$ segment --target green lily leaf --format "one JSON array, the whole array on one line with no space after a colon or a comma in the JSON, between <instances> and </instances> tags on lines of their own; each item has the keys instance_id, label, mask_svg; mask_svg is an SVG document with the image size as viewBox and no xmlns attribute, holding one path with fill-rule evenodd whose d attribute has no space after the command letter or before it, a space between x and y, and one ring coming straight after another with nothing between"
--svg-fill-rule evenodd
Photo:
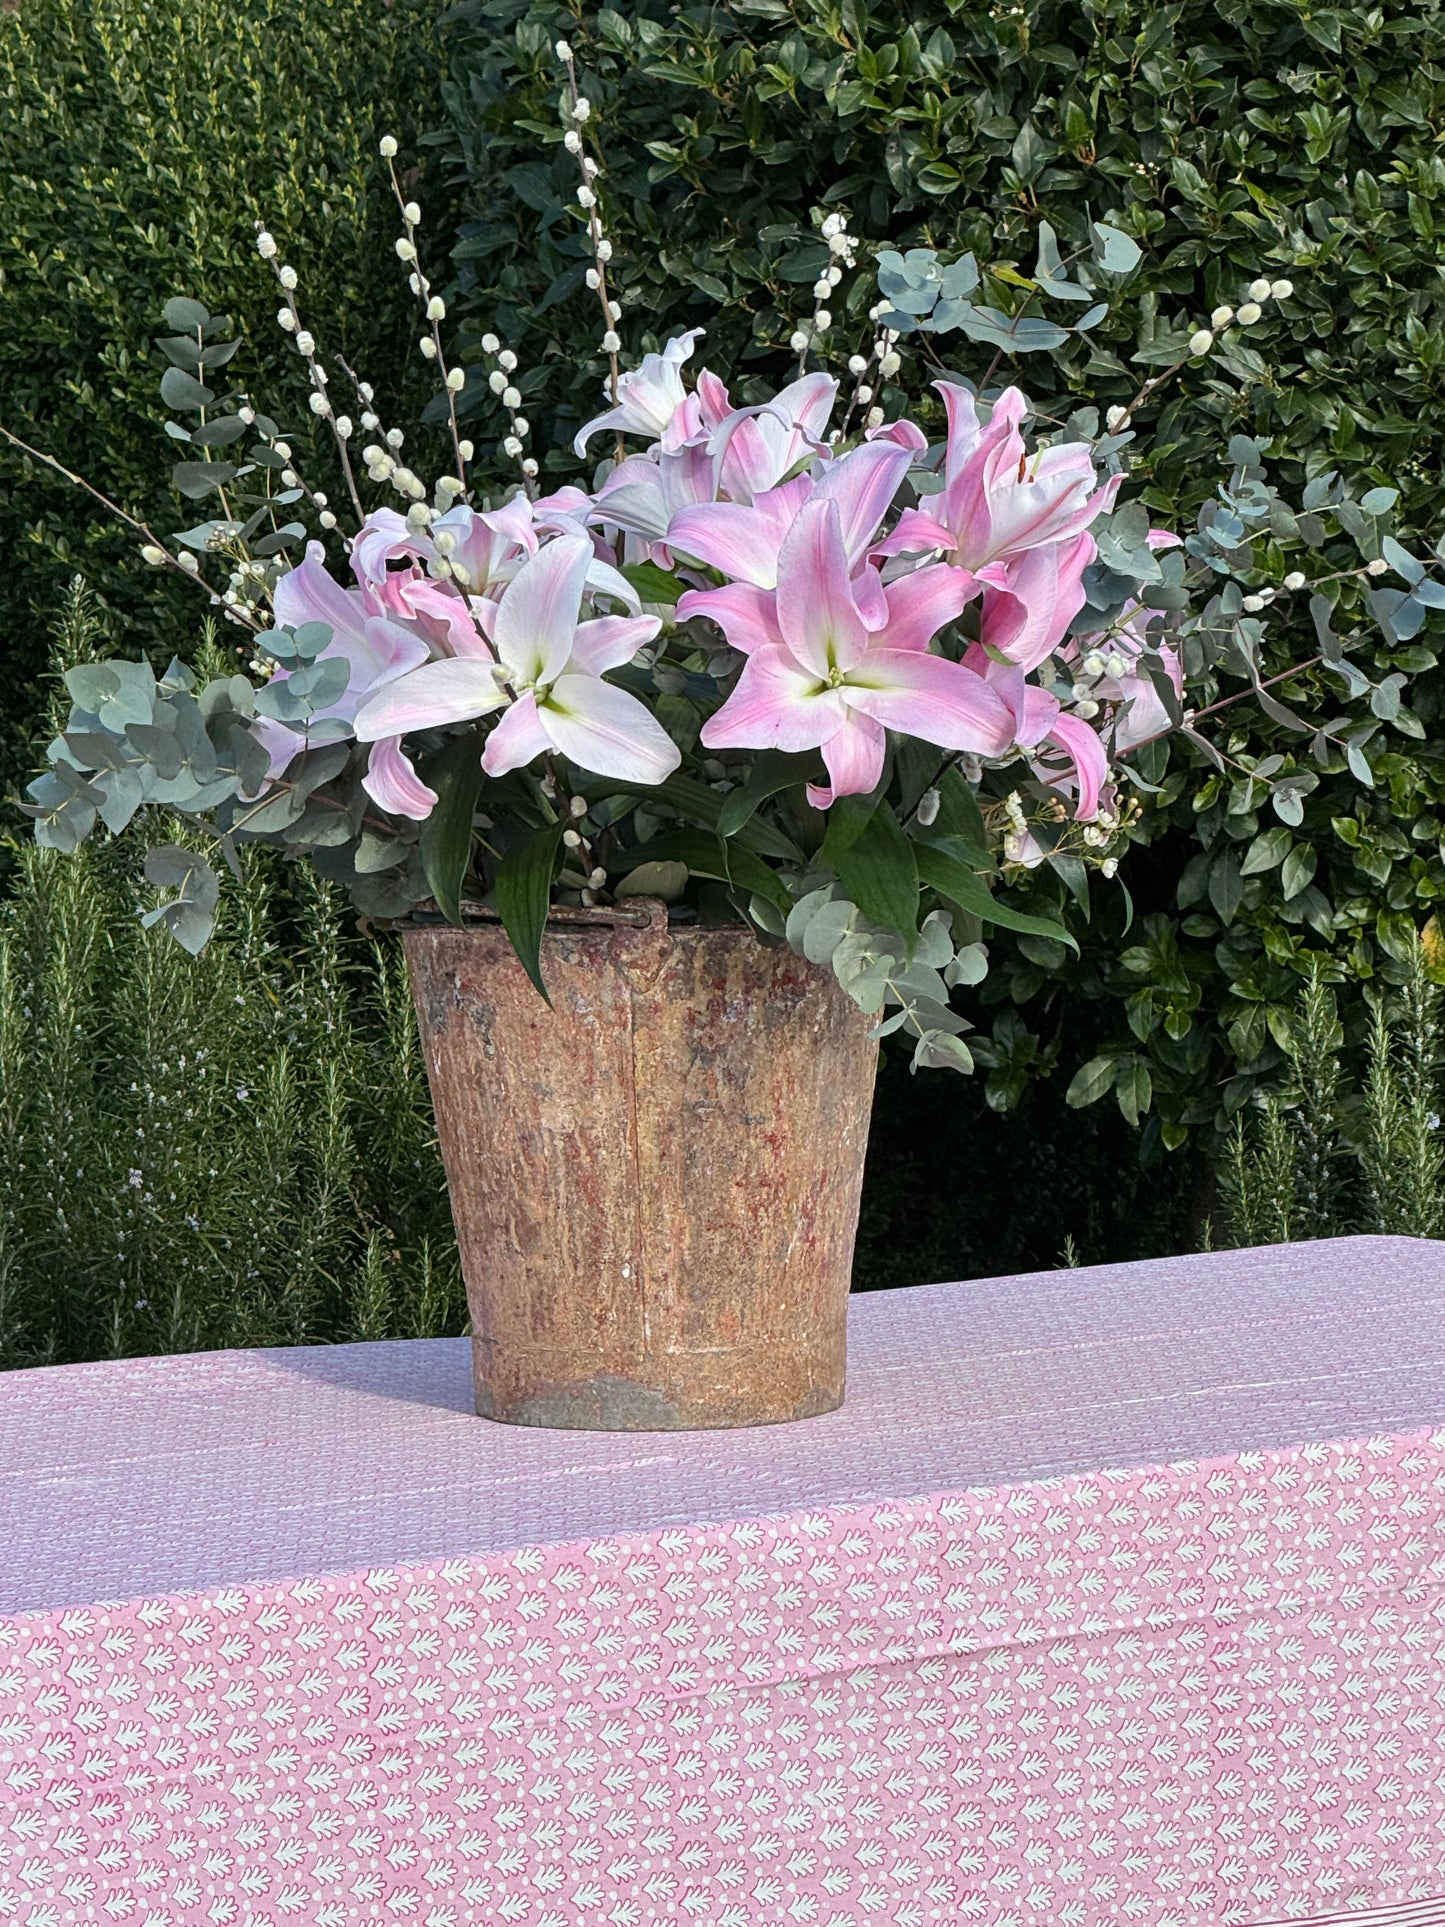
<instances>
[{"instance_id":1,"label":"green lily leaf","mask_svg":"<svg viewBox=\"0 0 1445 1927\"><path fill-rule=\"evenodd\" d=\"M494 890L497 912L530 979L549 1007L551 1001L541 974L540 953L564 822L562 818L531 833L509 851L498 869Z\"/></svg>"},{"instance_id":2,"label":"green lily leaf","mask_svg":"<svg viewBox=\"0 0 1445 1927\"><path fill-rule=\"evenodd\" d=\"M424 776L438 792L439 802L421 826L419 842L425 876L439 909L450 923L460 925L460 891L470 864L472 841L472 820L484 778L480 760L482 744L480 734L472 733L453 739L428 766Z\"/></svg>"}]
</instances>

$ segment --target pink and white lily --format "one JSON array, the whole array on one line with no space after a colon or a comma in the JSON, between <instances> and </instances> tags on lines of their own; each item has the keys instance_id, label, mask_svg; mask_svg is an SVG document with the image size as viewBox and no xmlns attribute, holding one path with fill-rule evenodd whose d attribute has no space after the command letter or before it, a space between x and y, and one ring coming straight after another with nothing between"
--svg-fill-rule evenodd
<instances>
[{"instance_id":1,"label":"pink and white lily","mask_svg":"<svg viewBox=\"0 0 1445 1927\"><path fill-rule=\"evenodd\" d=\"M962 608L968 590L964 581L935 578L895 599L896 588L881 590L882 624L871 631L853 589L842 511L835 498L807 502L793 522L779 550L773 613L777 638L748 636L749 656L732 696L703 727L701 741L708 748L821 749L830 784L810 787L810 799L824 809L839 796L873 790L882 774L889 727L943 747L985 755L1000 755L1012 741L1011 717L1003 702L973 670L927 653L927 640ZM728 633L727 612L715 616Z\"/></svg>"},{"instance_id":2,"label":"pink and white lily","mask_svg":"<svg viewBox=\"0 0 1445 1927\"><path fill-rule=\"evenodd\" d=\"M665 437L677 413L689 401L682 377L682 366L691 356L695 342L705 331L699 327L669 341L661 354L647 354L638 369L623 373L618 380L616 403L580 428L573 442L576 455L584 457L589 439L596 433L610 430L620 434L642 434L657 442Z\"/></svg>"},{"instance_id":3,"label":"pink and white lily","mask_svg":"<svg viewBox=\"0 0 1445 1927\"><path fill-rule=\"evenodd\" d=\"M1085 531L1075 537L1025 550L1008 565L986 564L981 572L984 582L980 635L985 645L1030 672L1062 645L1072 621L1086 603L1083 575L1098 553L1094 538Z\"/></svg>"},{"instance_id":4,"label":"pink and white lily","mask_svg":"<svg viewBox=\"0 0 1445 1927\"><path fill-rule=\"evenodd\" d=\"M1054 787L1072 789L1075 799L1074 816L1089 821L1098 813L1102 792L1109 778L1108 757L1099 734L1088 721L1063 709L1057 698L1048 691L1026 681L1025 671L1018 665L991 660L981 646L973 644L964 658L1006 705L1012 721L1012 741L1030 754L1040 778ZM1052 768L1044 758L1049 748L1063 757L1065 768Z\"/></svg>"},{"instance_id":5,"label":"pink and white lily","mask_svg":"<svg viewBox=\"0 0 1445 1927\"><path fill-rule=\"evenodd\" d=\"M488 738L481 762L489 775L501 775L552 749L599 775L650 785L662 781L680 762L680 752L643 703L602 679L605 672L629 661L661 628L657 618L601 617L580 621L581 607L595 560L591 543L581 535L563 535L546 544L523 565L495 603L483 604L496 659L456 659L425 663L382 690L356 717L357 739L375 741L474 719L505 707L506 712Z\"/></svg>"},{"instance_id":6,"label":"pink and white lily","mask_svg":"<svg viewBox=\"0 0 1445 1927\"><path fill-rule=\"evenodd\" d=\"M348 685L336 702L317 714L315 720L354 726L355 717L376 692L415 670L430 654L427 642L384 612L363 591L343 589L325 570L323 545L312 542L302 562L278 580L272 596L277 623L294 630L309 622L327 623L333 635L316 660L345 659L349 669ZM250 731L270 753L269 775L277 777L306 745L307 734L271 718L256 717ZM374 756L364 784L383 808L398 808L391 779L393 758L388 754L379 760ZM275 672L273 681L285 681L291 672L283 667ZM372 788L373 772L381 794ZM409 807L398 812L409 815L416 813ZM422 816L435 804L433 795Z\"/></svg>"},{"instance_id":7,"label":"pink and white lily","mask_svg":"<svg viewBox=\"0 0 1445 1927\"><path fill-rule=\"evenodd\" d=\"M1059 444L1029 453L1019 429L1029 406L1021 391L1011 386L994 403L986 424L980 423L976 398L954 383L938 382L949 415L944 489L920 508L905 510L887 546L890 553L942 552L947 560L973 570L1047 544L1075 540L1099 515L1109 512L1123 477L1112 476L1099 485L1089 449L1081 444Z\"/></svg>"}]
</instances>

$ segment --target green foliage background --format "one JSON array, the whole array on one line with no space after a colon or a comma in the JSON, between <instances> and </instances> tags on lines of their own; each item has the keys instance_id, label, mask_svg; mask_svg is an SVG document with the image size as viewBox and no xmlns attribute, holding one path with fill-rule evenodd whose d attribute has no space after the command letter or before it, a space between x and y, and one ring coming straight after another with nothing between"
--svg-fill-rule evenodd
<instances>
[{"instance_id":1,"label":"green foliage background","mask_svg":"<svg viewBox=\"0 0 1445 1927\"><path fill-rule=\"evenodd\" d=\"M395 214L375 152L379 133L393 131L411 156L440 115L437 0L211 1L201 8L170 0L20 0L0 12L0 422L101 485L121 504L167 530L193 519L169 487L176 449L160 432L156 389L163 362L152 346L167 298L186 292L234 315L247 340L234 366L304 448L311 432L301 360L270 321L276 305L272 272L254 253L255 220L265 217L302 277L300 291L330 346L340 347L390 400L404 383L411 337L411 298L390 254ZM164 658L194 646L198 598L142 565L133 539L58 478L6 454L0 472L0 647L8 675L0 742L0 784L10 789L25 767L24 735L57 606L69 576L79 567L117 615L117 640ZM448 214L437 182L416 187L445 242Z\"/></svg>"},{"instance_id":2,"label":"green foliage background","mask_svg":"<svg viewBox=\"0 0 1445 1927\"><path fill-rule=\"evenodd\" d=\"M976 249L981 262L1031 271L1041 217L1077 247L1092 213L1136 235L1147 255L1094 344L1029 357L1014 372L1045 408L1078 395L1127 404L1219 303L1237 304L1256 275L1292 280L1295 294L1135 413L1152 446L1139 478L1149 505L1180 528L1217 486L1231 433L1267 442L1269 473L1290 492L1337 468L1358 488L1398 486L1407 527L1440 533L1445 293L1436 228L1445 226L1445 161L1437 151L1445 92L1445 23L1440 8L1305 7L1296 0L1025 0L1005 8L927 0L907 8L857 0L740 0L728 8L641 2L622 10L544 0L464 0L448 43L452 153L468 184L470 216L456 254L479 330L498 320L521 352L529 414L560 472L573 426L596 409L603 371L583 275L572 162L560 149L554 39L569 37L601 132L607 217L630 351L705 322L707 359L777 381L822 258L812 210L842 205L855 232L880 243ZM1179 741L1146 754L1151 794L1122 890L1096 890L1082 960L1028 939L995 946L991 1101L1005 1108L1044 1076L1054 1103L1114 1096L1151 1155L1201 1129L1217 1145L1253 1092L1284 1076L1297 988L1321 967L1344 981L1347 1022L1363 1023L1360 986L1401 972L1410 934L1444 892L1439 678L1429 629L1362 652L1372 680L1409 672L1418 722L1393 718L1381 698L1372 783L1341 759L1320 770L1298 824L1283 825L1249 772L1299 742L1250 701L1215 733L1232 766L1225 780ZM1314 655L1315 631L1303 609L1272 620L1267 674ZM837 353L867 346L868 275L834 306ZM1275 692L1310 717L1338 709L1339 687L1308 673ZM1280 567L1318 575L1372 553L1368 532ZM949 354L977 379L986 357L950 342Z\"/></svg>"}]
</instances>

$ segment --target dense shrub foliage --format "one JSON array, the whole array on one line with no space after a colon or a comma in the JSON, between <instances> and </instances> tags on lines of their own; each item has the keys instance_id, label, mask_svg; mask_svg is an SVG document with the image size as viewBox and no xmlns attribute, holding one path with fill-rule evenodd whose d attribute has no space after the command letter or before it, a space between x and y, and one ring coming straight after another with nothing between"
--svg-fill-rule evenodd
<instances>
[{"instance_id":1,"label":"dense shrub foliage","mask_svg":"<svg viewBox=\"0 0 1445 1927\"><path fill-rule=\"evenodd\" d=\"M280 0L216 0L200 10L175 0L26 0L0 12L0 421L101 484L118 501L167 529L195 519L169 488L175 449L157 430L153 391L164 362L152 345L167 298L185 292L237 303L240 312L263 318L275 308L270 273L253 249L256 218L270 220L313 286L324 289L331 338L389 394L402 379L411 338L410 298L400 274L385 290L363 286L365 259L390 246L394 210L375 160L376 134L391 127L411 151L439 114L434 0L331 0L325 5L289 5ZM169 586L142 565L127 534L81 504L58 477L22 466L7 451L0 497L0 545L7 559L0 611L8 679L0 741L0 777L9 788L20 773L21 743L58 598L71 571L80 566L123 620L120 640L164 658L191 645L197 625L183 585ZM306 444L305 371L278 331L265 326L245 349L254 378ZM443 218L437 195L428 190L429 215Z\"/></svg>"},{"instance_id":2,"label":"dense shrub foliage","mask_svg":"<svg viewBox=\"0 0 1445 1927\"><path fill-rule=\"evenodd\" d=\"M1432 135L1445 95L1445 24L1436 5L1390 11L1274 4L1025 4L1005 9L746 0L732 7L565 8L549 0L469 0L452 39L448 100L471 213L456 255L480 330L498 320L522 353L521 387L541 445L565 451L568 427L593 412L602 375L581 240L556 105L555 37L569 36L609 154L604 187L629 350L650 346L728 304L706 347L723 363L742 350L775 377L822 260L815 210L844 207L859 234L892 244L976 249L981 261L1029 277L1044 216L1068 253L1104 214L1145 247L1126 299L1087 345L1032 355L1018 372L1044 408L1088 386L1121 405L1182 352L1192 330L1260 275L1290 279L1295 291L1135 411L1159 430L1143 494L1165 517L1186 517L1215 492L1228 436L1248 435L1293 499L1338 469L1357 489L1400 489L1407 523L1438 524L1444 295L1434 230L1445 217L1445 172ZM1401 971L1410 933L1445 889L1440 836L1445 767L1432 740L1439 700L1429 631L1405 622L1363 661L1377 730L1359 758L1325 755L1251 699L1214 724L1215 763L1179 740L1144 754L1150 793L1124 890L1096 891L1083 960L1026 937L994 975L993 1102L1008 1105L1040 1074L1068 1076L1076 1105L1113 1092L1127 1118L1151 1114L1144 1147L1183 1144L1191 1126L1219 1134L1260 1084L1283 1077L1298 984L1319 965L1345 981L1346 1024L1363 1022L1357 986ZM1379 551L1367 514L1336 542L1282 521L1279 565L1314 580ZM1302 595L1272 611L1263 665L1269 675L1313 655L1315 633ZM865 274L833 305L839 356L864 344L873 287ZM1340 680L1310 671L1274 692L1313 719L1338 712ZM1110 1011L1101 1047L1080 1067L1078 999ZM950 364L982 377L985 358L948 342ZM1388 618L1407 576L1389 575L1375 607ZM1424 677L1402 712L1396 672ZM1282 810L1275 786L1299 775Z\"/></svg>"}]
</instances>

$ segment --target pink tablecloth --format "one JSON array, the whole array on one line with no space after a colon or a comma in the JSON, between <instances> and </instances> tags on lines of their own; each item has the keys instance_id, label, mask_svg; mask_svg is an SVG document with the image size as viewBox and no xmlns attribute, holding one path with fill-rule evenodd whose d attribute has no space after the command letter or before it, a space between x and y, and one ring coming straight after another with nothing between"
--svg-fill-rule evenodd
<instances>
[{"instance_id":1,"label":"pink tablecloth","mask_svg":"<svg viewBox=\"0 0 1445 1927\"><path fill-rule=\"evenodd\" d=\"M1364 1239L932 1288L855 1301L850 1399L844 1413L756 1434L607 1436L510 1431L469 1415L466 1346L441 1342L203 1356L17 1373L0 1379L0 1698L0 1922L21 1927L521 1922L522 1927L754 1926L1233 1927L1336 1917L1415 1927L1445 1923L1445 1246Z\"/></svg>"}]
</instances>

